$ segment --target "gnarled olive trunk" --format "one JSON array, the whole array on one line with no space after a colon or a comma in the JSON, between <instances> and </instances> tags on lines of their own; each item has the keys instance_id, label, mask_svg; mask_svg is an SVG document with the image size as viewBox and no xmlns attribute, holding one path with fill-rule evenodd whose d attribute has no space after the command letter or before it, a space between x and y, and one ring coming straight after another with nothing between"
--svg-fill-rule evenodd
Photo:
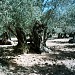
<instances>
[{"instance_id":1,"label":"gnarled olive trunk","mask_svg":"<svg viewBox=\"0 0 75 75\"><path fill-rule=\"evenodd\" d=\"M24 50L26 51L26 54L27 52L35 52L35 53L41 53L40 44L41 44L41 41L43 41L43 43L42 43L43 45L42 46L45 46L45 42L46 42L46 30L47 30L47 28L45 28L45 26L43 24L37 23L37 21L33 27L31 33L33 34L30 36L31 38L29 39L30 44L27 43L27 39L26 39L26 36L25 33L23 32L23 29L21 27L15 27L15 32L17 33L15 34L14 31L11 28L8 28L17 38L18 39L18 43L17 46L15 47L15 50L14 50L15 53L23 53ZM41 35L42 31L44 35L43 35L43 40L42 40L42 36ZM32 36L32 37L31 36Z\"/></svg>"},{"instance_id":2,"label":"gnarled olive trunk","mask_svg":"<svg viewBox=\"0 0 75 75\"><path fill-rule=\"evenodd\" d=\"M21 46L24 44L26 44L26 37L25 33L24 33L22 28L18 27L15 28L17 36L16 34L16 36L18 40L18 45Z\"/></svg>"},{"instance_id":3,"label":"gnarled olive trunk","mask_svg":"<svg viewBox=\"0 0 75 75\"><path fill-rule=\"evenodd\" d=\"M34 50L36 53L41 53L41 50L43 50L43 46L46 46L46 40L47 38L46 37L47 35L46 34L48 33L46 32L47 31L47 27L44 24L41 23L41 24L36 22L35 25L33 26L32 35L33 36L33 42L35 43L33 45L34 46ZM42 35L43 34L43 35ZM41 48L42 48L42 49Z\"/></svg>"},{"instance_id":4,"label":"gnarled olive trunk","mask_svg":"<svg viewBox=\"0 0 75 75\"><path fill-rule=\"evenodd\" d=\"M15 35L18 40L18 44L17 44L15 48L14 46L14 53L18 53L16 54L21 53L27 52L25 53L27 53L29 49L28 48L26 41L26 37L25 33L24 33L22 28L20 27L15 27L15 32L10 28L8 27L9 30Z\"/></svg>"},{"instance_id":5,"label":"gnarled olive trunk","mask_svg":"<svg viewBox=\"0 0 75 75\"><path fill-rule=\"evenodd\" d=\"M34 45L33 44L34 48L34 51L37 53L41 53L40 48L40 43L41 39L36 28L38 28L34 26L33 29L32 33Z\"/></svg>"}]
</instances>

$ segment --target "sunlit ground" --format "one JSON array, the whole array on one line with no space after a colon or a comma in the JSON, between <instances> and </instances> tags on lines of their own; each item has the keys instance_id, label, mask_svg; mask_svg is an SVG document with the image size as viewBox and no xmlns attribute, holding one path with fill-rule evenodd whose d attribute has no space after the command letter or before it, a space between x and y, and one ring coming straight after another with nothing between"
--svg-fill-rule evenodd
<instances>
[{"instance_id":1,"label":"sunlit ground","mask_svg":"<svg viewBox=\"0 0 75 75\"><path fill-rule=\"evenodd\" d=\"M3 75L75 75L75 44L70 44L68 43L69 39L68 39L64 38L66 39L61 39L47 40L46 44L48 48L44 48L48 50L47 51L46 53L44 52L40 54L34 54L28 53L30 54L25 54L25 53L20 55L14 56L9 56L7 55L4 57L1 56L0 59L1 60L0 63L1 63L0 66L0 74ZM2 50L3 49L12 51L13 50L12 47L13 45L14 47L17 43L16 40L18 39L12 38L12 41L14 41L12 46L11 45L9 46L0 46Z\"/></svg>"}]
</instances>

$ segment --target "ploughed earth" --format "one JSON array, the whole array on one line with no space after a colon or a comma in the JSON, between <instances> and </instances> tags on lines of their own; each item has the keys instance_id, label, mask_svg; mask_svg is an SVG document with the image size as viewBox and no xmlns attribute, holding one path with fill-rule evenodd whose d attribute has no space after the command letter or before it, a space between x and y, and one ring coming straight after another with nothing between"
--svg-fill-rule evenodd
<instances>
[{"instance_id":1,"label":"ploughed earth","mask_svg":"<svg viewBox=\"0 0 75 75\"><path fill-rule=\"evenodd\" d=\"M25 54L25 53L20 55L16 55L12 54L13 49L12 46L15 46L17 43L15 38L10 39L14 42L11 43L14 45L0 45L0 75L75 75L75 46L74 42L73 44L69 44L69 42L68 44L69 38L59 39L48 39L46 42L47 47L43 48L45 49L45 52L43 52L40 54L32 54L34 53Z\"/></svg>"}]
</instances>

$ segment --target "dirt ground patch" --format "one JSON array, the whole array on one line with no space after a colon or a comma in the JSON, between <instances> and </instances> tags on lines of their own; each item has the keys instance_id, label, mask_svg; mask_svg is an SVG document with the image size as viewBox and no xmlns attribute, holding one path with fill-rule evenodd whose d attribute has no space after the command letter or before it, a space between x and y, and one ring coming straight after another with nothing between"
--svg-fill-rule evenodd
<instances>
[{"instance_id":1,"label":"dirt ground patch","mask_svg":"<svg viewBox=\"0 0 75 75\"><path fill-rule=\"evenodd\" d=\"M40 54L23 54L15 56L8 56L8 55L4 57L2 57L4 56L0 57L0 74L3 75L75 75L75 46L74 48L75 44L70 44L66 42L70 39L55 39L53 40L47 40L47 42L46 43L49 50L49 52L45 53L47 52L44 52ZM61 43L61 42L65 42L66 43ZM8 49L11 48L10 46Z\"/></svg>"}]
</instances>

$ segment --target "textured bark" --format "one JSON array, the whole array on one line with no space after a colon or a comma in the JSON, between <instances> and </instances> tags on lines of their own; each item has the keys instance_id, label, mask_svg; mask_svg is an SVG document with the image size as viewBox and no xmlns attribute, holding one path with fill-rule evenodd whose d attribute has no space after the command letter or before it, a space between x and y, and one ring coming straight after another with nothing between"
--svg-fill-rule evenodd
<instances>
[{"instance_id":1,"label":"textured bark","mask_svg":"<svg viewBox=\"0 0 75 75\"><path fill-rule=\"evenodd\" d=\"M14 32L11 28L9 28L12 33L17 37L18 41L17 47L15 51L18 52L19 51L23 52L19 49L23 48L27 48L28 47L29 48L29 52L41 53L40 47L41 41L43 41L42 45L43 43L43 46L45 46L46 38L46 34L47 28L42 24L36 22L34 26L33 27L32 32L31 30L32 34L33 35L29 35L30 37L30 39L26 39L26 37L25 33L24 33L22 28L18 27L15 27L15 29L16 35ZM43 36L43 40L41 34L41 33L45 34ZM27 41L30 42L28 45ZM18 47L19 50L17 50Z\"/></svg>"},{"instance_id":2,"label":"textured bark","mask_svg":"<svg viewBox=\"0 0 75 75\"><path fill-rule=\"evenodd\" d=\"M34 25L32 33L33 39L34 44L33 44L35 52L37 53L41 53L40 48L40 37L38 31L38 26L36 25Z\"/></svg>"},{"instance_id":3,"label":"textured bark","mask_svg":"<svg viewBox=\"0 0 75 75\"><path fill-rule=\"evenodd\" d=\"M26 44L26 38L25 34L22 29L23 28L17 27L15 28L16 32L18 41L18 45L21 46L24 44Z\"/></svg>"},{"instance_id":4,"label":"textured bark","mask_svg":"<svg viewBox=\"0 0 75 75\"><path fill-rule=\"evenodd\" d=\"M47 40L46 35L47 37L47 33L46 30L47 32L47 28L44 24L40 23L37 23L37 21L33 27L32 34L33 38L33 42L34 50L36 53L41 53L41 50L43 49L41 49L43 46L46 46L45 42L46 44L46 38ZM42 34L44 35L41 35ZM41 44L41 42L42 42L42 43ZM41 47L41 46L42 46L42 47Z\"/></svg>"},{"instance_id":5,"label":"textured bark","mask_svg":"<svg viewBox=\"0 0 75 75\"><path fill-rule=\"evenodd\" d=\"M12 33L17 37L18 41L18 43L16 47L14 47L14 53L23 53L25 51L27 54L28 48L26 41L26 37L25 33L24 33L22 28L20 27L15 27L15 32L11 29L13 28L9 28L8 26L8 28L11 32Z\"/></svg>"}]
</instances>

